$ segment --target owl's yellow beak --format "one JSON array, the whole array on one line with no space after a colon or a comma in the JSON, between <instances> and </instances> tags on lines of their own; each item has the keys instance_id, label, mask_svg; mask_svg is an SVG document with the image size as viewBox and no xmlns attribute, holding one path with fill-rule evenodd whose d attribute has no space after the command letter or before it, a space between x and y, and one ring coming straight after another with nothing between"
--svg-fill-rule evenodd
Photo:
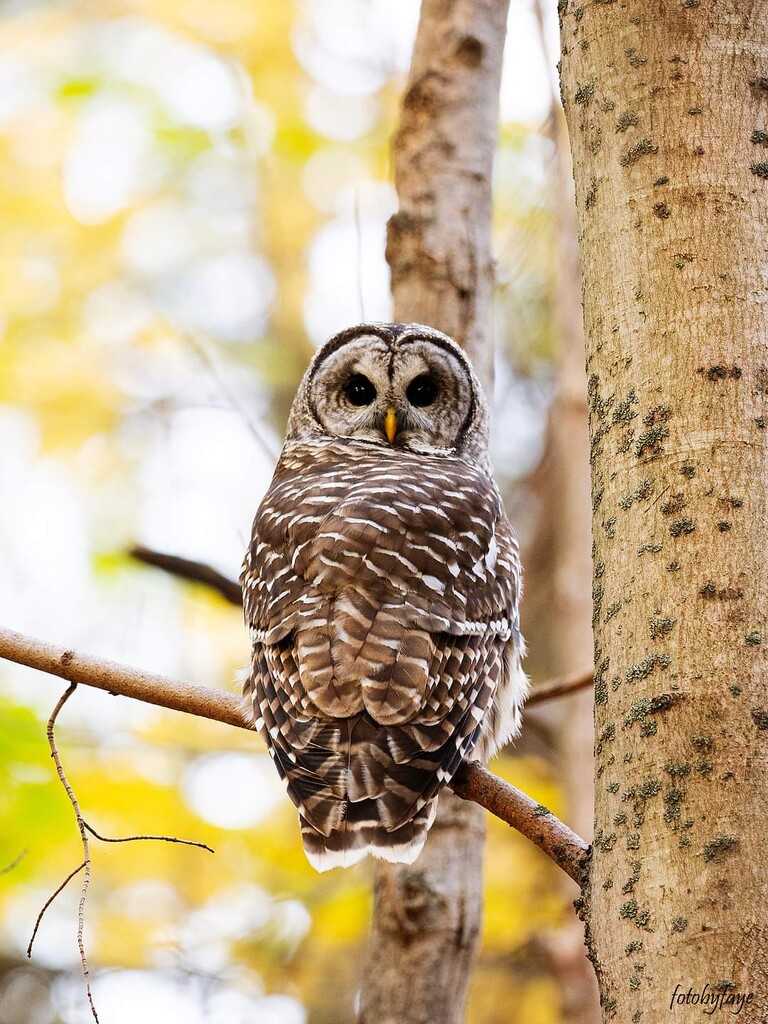
<instances>
[{"instance_id":1,"label":"owl's yellow beak","mask_svg":"<svg viewBox=\"0 0 768 1024\"><path fill-rule=\"evenodd\" d=\"M396 436L398 427L396 414L394 408L390 407L387 411L384 422L384 427L386 435L390 444L392 444Z\"/></svg>"}]
</instances>

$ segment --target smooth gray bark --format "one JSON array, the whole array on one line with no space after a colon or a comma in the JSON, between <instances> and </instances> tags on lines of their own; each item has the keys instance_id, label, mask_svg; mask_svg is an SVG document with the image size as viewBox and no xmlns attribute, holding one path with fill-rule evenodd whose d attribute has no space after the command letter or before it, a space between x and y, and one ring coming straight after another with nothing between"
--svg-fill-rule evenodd
<instances>
[{"instance_id":1,"label":"smooth gray bark","mask_svg":"<svg viewBox=\"0 0 768 1024\"><path fill-rule=\"evenodd\" d=\"M491 242L492 170L498 135L498 98L509 0L424 0L411 68L393 149L399 208L389 223L387 257L391 270L396 320L429 323L455 338L467 350L486 388L492 387L493 347L490 326L494 275ZM479 937L482 912L483 811L445 791L425 850L414 865L377 868L373 925L361 999L361 1021L365 1024L460 1024L464 1017L470 973Z\"/></svg>"}]
</instances>

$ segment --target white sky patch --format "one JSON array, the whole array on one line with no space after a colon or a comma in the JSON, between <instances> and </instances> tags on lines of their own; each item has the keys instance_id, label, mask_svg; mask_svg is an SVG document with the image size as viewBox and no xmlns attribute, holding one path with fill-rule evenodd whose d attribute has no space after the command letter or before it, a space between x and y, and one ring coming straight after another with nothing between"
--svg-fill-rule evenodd
<instances>
[{"instance_id":1,"label":"white sky patch","mask_svg":"<svg viewBox=\"0 0 768 1024\"><path fill-rule=\"evenodd\" d=\"M553 84L541 44L539 32L531 3L514 2L510 7L500 94L500 112L502 121L517 121L530 124L538 124L547 116L551 103ZM559 55L559 43L548 31L550 50L555 56Z\"/></svg>"},{"instance_id":2,"label":"white sky patch","mask_svg":"<svg viewBox=\"0 0 768 1024\"><path fill-rule=\"evenodd\" d=\"M102 223L137 200L161 180L163 166L155 147L147 109L123 97L101 91L86 105L80 117L74 137L64 161L63 174L63 187L65 202L74 219L86 224Z\"/></svg>"},{"instance_id":3,"label":"white sky patch","mask_svg":"<svg viewBox=\"0 0 768 1024\"><path fill-rule=\"evenodd\" d=\"M77 921L77 911L82 875L76 877L47 910L36 937L33 951L34 962L55 970L70 970L79 969L79 955L73 923ZM19 959L26 950L34 923L41 908L62 879L52 879L46 884L42 879L38 885L25 886L13 892L7 900L0 923L4 949L18 953ZM84 940L86 944L93 941L93 933L85 920Z\"/></svg>"},{"instance_id":4,"label":"white sky patch","mask_svg":"<svg viewBox=\"0 0 768 1024\"><path fill-rule=\"evenodd\" d=\"M31 416L0 406L0 542L4 555L2 576L4 585L0 589L0 620L12 628L22 628L26 618L24 610L27 599L36 601L36 618L51 623L46 636L54 640L62 609L86 598L88 587L87 545L83 530L84 516L83 497L64 467L52 460L39 458L37 429Z\"/></svg>"},{"instance_id":5,"label":"white sky patch","mask_svg":"<svg viewBox=\"0 0 768 1024\"><path fill-rule=\"evenodd\" d=\"M232 71L222 59L202 49L175 42L154 68L148 66L143 69L150 72L152 83L163 98L171 116L194 127L211 131L221 131L233 127L240 119L241 96L237 80Z\"/></svg>"},{"instance_id":6,"label":"white sky patch","mask_svg":"<svg viewBox=\"0 0 768 1024\"><path fill-rule=\"evenodd\" d=\"M265 259L257 252L232 249L199 259L158 296L160 303L168 314L184 329L203 332L228 342L241 343L251 342L263 332L274 301L276 290L273 272Z\"/></svg>"},{"instance_id":7,"label":"white sky patch","mask_svg":"<svg viewBox=\"0 0 768 1024\"><path fill-rule=\"evenodd\" d=\"M141 291L126 281L115 280L106 283L93 290L87 297L83 305L82 316L84 328L88 335L100 343L109 345L129 343L151 325L154 319L153 310Z\"/></svg>"},{"instance_id":8,"label":"white sky patch","mask_svg":"<svg viewBox=\"0 0 768 1024\"><path fill-rule=\"evenodd\" d=\"M197 255L205 251L207 240L205 224L195 217L188 207L175 200L168 199L156 202L130 215L121 233L120 252L125 268L141 277L151 279L180 272Z\"/></svg>"},{"instance_id":9,"label":"white sky patch","mask_svg":"<svg viewBox=\"0 0 768 1024\"><path fill-rule=\"evenodd\" d=\"M244 939L257 940L265 935L267 928L272 935L273 903L270 894L261 887L244 883L221 890L204 905L187 916L177 934L177 942L184 965L208 974L225 975L232 966L232 943Z\"/></svg>"},{"instance_id":10,"label":"white sky patch","mask_svg":"<svg viewBox=\"0 0 768 1024\"><path fill-rule=\"evenodd\" d=\"M270 815L286 798L274 767L267 755L227 753L198 758L186 771L182 780L182 791L185 801L203 819L220 828L237 829L253 827Z\"/></svg>"},{"instance_id":11,"label":"white sky patch","mask_svg":"<svg viewBox=\"0 0 768 1024\"><path fill-rule=\"evenodd\" d=\"M43 97L45 92L44 84L30 65L15 54L5 53L0 56L0 128L4 127L20 116L29 114L30 108L34 107Z\"/></svg>"},{"instance_id":12,"label":"white sky patch","mask_svg":"<svg viewBox=\"0 0 768 1024\"><path fill-rule=\"evenodd\" d=\"M311 339L316 346L336 331L362 320L388 321L392 314L392 302L389 287L389 271L384 255L387 217L394 211L391 192L387 186L378 187L372 183L359 188L359 221L350 205L354 200L354 187L346 192L346 212L323 227L315 235L309 250L310 285L304 301L304 320Z\"/></svg>"},{"instance_id":13,"label":"white sky patch","mask_svg":"<svg viewBox=\"0 0 768 1024\"><path fill-rule=\"evenodd\" d=\"M352 141L366 134L374 128L379 116L379 104L375 95L347 95L320 85L311 87L306 97L304 108L304 116L307 123L319 133L330 139L342 141Z\"/></svg>"},{"instance_id":14,"label":"white sky patch","mask_svg":"<svg viewBox=\"0 0 768 1024\"><path fill-rule=\"evenodd\" d=\"M310 0L306 8L306 15L294 30L292 41L294 51L303 68L319 83L333 90L351 95L373 94L386 83L389 73L386 48L380 44L380 40L372 37L369 30L367 4L361 4L356 0Z\"/></svg>"},{"instance_id":15,"label":"white sky patch","mask_svg":"<svg viewBox=\"0 0 768 1024\"><path fill-rule=\"evenodd\" d=\"M339 213L340 194L349 188L354 189L362 187L371 177L369 164L361 155L348 152L347 147L330 145L315 153L307 162L302 172L302 184L304 191L316 208L324 213L333 214Z\"/></svg>"},{"instance_id":16,"label":"white sky patch","mask_svg":"<svg viewBox=\"0 0 768 1024\"><path fill-rule=\"evenodd\" d=\"M309 910L301 901L294 899L287 899L273 903L273 923L276 930L277 938L294 946L298 944L310 930L312 920Z\"/></svg>"},{"instance_id":17,"label":"white sky patch","mask_svg":"<svg viewBox=\"0 0 768 1024\"><path fill-rule=\"evenodd\" d=\"M294 32L293 47L299 61L315 82L339 93L360 96L373 94L392 73L407 74L418 23L419 5L409 0L370 0L365 5L353 0L308 0L304 19ZM510 6L500 99L502 120L535 124L543 120L548 111L553 88L557 81L555 69L547 66L531 0L519 0ZM545 28L549 52L556 61L559 52L557 19L548 11Z\"/></svg>"},{"instance_id":18,"label":"white sky patch","mask_svg":"<svg viewBox=\"0 0 768 1024\"><path fill-rule=\"evenodd\" d=\"M96 512L72 467L38 454L38 433L32 417L0 406L0 580L0 620L8 627L101 656L124 661L173 676L188 674L209 684L215 675L214 651L197 665L184 661L187 648L182 627L183 599L173 581L156 573L143 572L101 580L94 575L91 561L97 525L91 521ZM115 698L84 686L67 709L67 721L96 726L103 732L127 730L163 713L143 703ZM235 467L231 467L241 498L227 506L233 488L224 487L209 500L218 502L220 522L226 524L219 532L211 531L215 544L230 541L230 571L235 575L245 546L231 515L240 515L244 535L258 500ZM52 695L61 694L61 681L6 663L1 667L4 691L49 715ZM243 426L243 447L252 455L259 452ZM133 500L123 486L116 498L124 506ZM203 627L196 634L203 648L212 641ZM112 538L118 548L132 537ZM100 514L107 516L108 502Z\"/></svg>"},{"instance_id":19,"label":"white sky patch","mask_svg":"<svg viewBox=\"0 0 768 1024\"><path fill-rule=\"evenodd\" d=\"M245 154L213 149L202 153L191 162L187 171L186 190L188 200L203 213L212 218L249 217L258 197L258 179L256 170L247 160Z\"/></svg>"},{"instance_id":20,"label":"white sky patch","mask_svg":"<svg viewBox=\"0 0 768 1024\"><path fill-rule=\"evenodd\" d=\"M129 16L105 23L100 28L99 51L105 66L114 77L153 90L165 105L169 115L175 120L206 131L221 131L232 127L239 121L242 111L242 89L234 71L225 61L209 50L174 35L170 32L138 17Z\"/></svg>"},{"instance_id":21,"label":"white sky patch","mask_svg":"<svg viewBox=\"0 0 768 1024\"><path fill-rule=\"evenodd\" d=\"M94 997L101 1019L111 1024L166 1024L170 1021L186 1024L307 1024L307 1014L300 1001L292 996L281 994L264 995L253 985L236 978L230 983L210 978L137 970L115 970L102 973L92 972L92 984ZM52 988L53 1001L63 1024L92 1024L93 1019L87 1003L81 978L75 975L57 979Z\"/></svg>"},{"instance_id":22,"label":"white sky patch","mask_svg":"<svg viewBox=\"0 0 768 1024\"><path fill-rule=\"evenodd\" d=\"M166 881L155 878L148 878L115 888L109 895L108 906L118 914L124 915L129 919L143 923L164 916L173 917L179 914L182 908L182 900L176 887Z\"/></svg>"},{"instance_id":23,"label":"white sky patch","mask_svg":"<svg viewBox=\"0 0 768 1024\"><path fill-rule=\"evenodd\" d=\"M180 411L171 417L166 429L159 433L150 455L140 470L141 502L137 525L139 539L148 546L212 563L237 575L249 536L253 516L272 476L275 465L256 443L240 414L235 411L202 408Z\"/></svg>"},{"instance_id":24,"label":"white sky patch","mask_svg":"<svg viewBox=\"0 0 768 1024\"><path fill-rule=\"evenodd\" d=\"M242 939L258 940L272 924L272 900L268 892L260 887L244 883L221 890L203 906L188 914L178 932L177 942L185 966L212 974L224 975L232 967L231 944Z\"/></svg>"},{"instance_id":25,"label":"white sky patch","mask_svg":"<svg viewBox=\"0 0 768 1024\"><path fill-rule=\"evenodd\" d=\"M509 479L519 479L533 470L540 460L543 450L544 436L542 428L551 396L551 388L538 389L533 384L515 380L501 360L497 360L493 414L491 418L490 449L493 463L498 474Z\"/></svg>"}]
</instances>

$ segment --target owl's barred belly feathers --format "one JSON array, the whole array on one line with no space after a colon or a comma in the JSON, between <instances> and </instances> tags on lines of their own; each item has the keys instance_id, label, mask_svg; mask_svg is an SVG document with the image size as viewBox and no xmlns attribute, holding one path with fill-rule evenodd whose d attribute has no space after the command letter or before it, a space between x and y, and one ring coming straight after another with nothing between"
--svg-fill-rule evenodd
<instances>
[{"instance_id":1,"label":"owl's barred belly feathers","mask_svg":"<svg viewBox=\"0 0 768 1024\"><path fill-rule=\"evenodd\" d=\"M305 852L317 869L352 864L369 853L393 861L412 861L420 852L435 814L437 795L469 753L486 757L517 731L526 684L518 663L523 650L518 623L519 565L517 548L495 485L486 471L450 453L430 455L356 439L328 437L316 434L287 442L257 517L242 576L245 611L253 643L253 663L245 694L253 703L256 723L299 811Z\"/></svg>"}]
</instances>

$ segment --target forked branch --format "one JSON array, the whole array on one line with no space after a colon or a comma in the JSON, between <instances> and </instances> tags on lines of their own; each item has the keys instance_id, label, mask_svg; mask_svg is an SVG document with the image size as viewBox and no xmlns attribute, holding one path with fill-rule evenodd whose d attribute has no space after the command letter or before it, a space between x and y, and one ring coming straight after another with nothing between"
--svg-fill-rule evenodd
<instances>
[{"instance_id":1,"label":"forked branch","mask_svg":"<svg viewBox=\"0 0 768 1024\"><path fill-rule=\"evenodd\" d=\"M99 1019L94 1002L90 981L89 967L84 945L84 914L87 894L91 878L91 863L88 834L78 801L65 774L55 741L55 724L59 713L76 688L77 683L71 682L69 687L59 700L47 723L47 737L58 776L74 810L83 849L83 863L71 873L46 904L37 919L27 953L31 956L33 942L45 910L71 879L83 868L84 873L78 908L77 940L80 956L82 972L86 988L87 997L94 1020L99 1024Z\"/></svg>"},{"instance_id":2,"label":"forked branch","mask_svg":"<svg viewBox=\"0 0 768 1024\"><path fill-rule=\"evenodd\" d=\"M84 860L72 870L46 901L38 914L27 949L27 956L31 957L36 936L46 911L74 877L84 870L78 908L77 941L87 996L93 1019L99 1024L99 1020L90 983L90 972L84 942L85 905L91 878L91 862L89 834L101 841L108 842L128 842L142 840L153 840L184 844L201 848L213 853L212 849L205 844L172 836L156 835L140 835L117 838L111 838L100 835L84 818L77 798L64 770L55 737L55 724L61 710L77 687L77 681L71 681L70 685L57 703L47 723L47 736L58 777L72 806L80 835Z\"/></svg>"}]
</instances>

